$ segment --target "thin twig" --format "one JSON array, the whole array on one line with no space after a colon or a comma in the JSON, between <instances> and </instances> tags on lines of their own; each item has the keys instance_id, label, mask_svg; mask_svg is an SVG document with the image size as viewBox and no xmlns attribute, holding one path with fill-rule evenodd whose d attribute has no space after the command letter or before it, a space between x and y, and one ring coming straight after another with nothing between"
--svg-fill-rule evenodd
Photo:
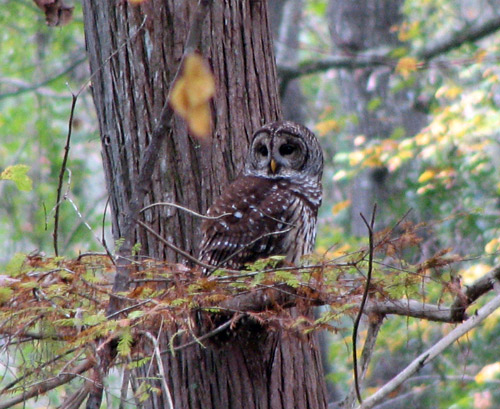
<instances>
[{"instance_id":1,"label":"thin twig","mask_svg":"<svg viewBox=\"0 0 500 409\"><path fill-rule=\"evenodd\" d=\"M56 362L60 359L70 354L79 348L73 348L63 353L58 355L46 362L40 365L36 368L24 373L23 375L17 378L8 384L0 391L0 396L6 392L13 387L18 383L30 376L34 373L39 371L45 367Z\"/></svg>"},{"instance_id":2,"label":"thin twig","mask_svg":"<svg viewBox=\"0 0 500 409\"><path fill-rule=\"evenodd\" d=\"M178 351L189 347L195 345L199 345L202 341L212 337L227 329L231 325L232 321L230 320L219 326L213 330L199 337L196 337L196 339L187 343L174 347L171 349L161 351L161 355L165 354Z\"/></svg>"},{"instance_id":3,"label":"thin twig","mask_svg":"<svg viewBox=\"0 0 500 409\"><path fill-rule=\"evenodd\" d=\"M147 338L151 340L154 350L154 354L156 358L158 371L159 371L161 381L163 386L164 392L166 394L168 405L168 409L174 409L174 406L170 389L167 383L167 378L163 364L160 350L159 346L158 339L153 336L150 332L144 331L143 333Z\"/></svg>"},{"instance_id":4,"label":"thin twig","mask_svg":"<svg viewBox=\"0 0 500 409\"><path fill-rule=\"evenodd\" d=\"M72 71L81 64L88 60L86 55L80 58L75 61L69 66L63 70L59 73L47 79L36 84L29 85L24 87L19 87L16 91L12 91L0 94L0 100L8 97L17 96L23 93L28 92L35 91L40 88L51 83L52 82L57 80Z\"/></svg>"},{"instance_id":5,"label":"thin twig","mask_svg":"<svg viewBox=\"0 0 500 409\"><path fill-rule=\"evenodd\" d=\"M283 234L288 232L295 226L292 226L286 229L270 232L264 234L251 241L232 253L217 264L217 266L211 266L210 269L206 273L206 275L210 275L220 267L218 266L222 266L229 261L235 257L240 253L251 246L256 243L260 240L267 237Z\"/></svg>"},{"instance_id":6,"label":"thin twig","mask_svg":"<svg viewBox=\"0 0 500 409\"><path fill-rule=\"evenodd\" d=\"M188 253L181 249L162 237L155 231L150 227L141 221L136 219L135 222L145 229L154 236L160 241L168 247L184 257L190 261L204 268L211 269L215 267L202 262Z\"/></svg>"},{"instance_id":7,"label":"thin twig","mask_svg":"<svg viewBox=\"0 0 500 409\"><path fill-rule=\"evenodd\" d=\"M70 143L72 134L72 128L76 103L79 95L72 94L72 99L69 122L68 123L68 130L67 134L66 143L64 149L63 161L61 165L59 176L57 192L56 199L56 205L54 219L53 244L55 256L58 257L58 236L59 216L61 196L64 176L66 170L70 147Z\"/></svg>"},{"instance_id":8,"label":"thin twig","mask_svg":"<svg viewBox=\"0 0 500 409\"><path fill-rule=\"evenodd\" d=\"M373 266L374 242L373 238L374 232L374 224L377 207L375 203L373 209L370 224L366 219L362 213L360 215L368 229L369 237L369 250L368 269L366 279L366 283L362 299L358 313L354 323L352 340L353 348L353 365L354 373L355 389L358 401L362 404L362 399L359 386L358 368L357 359L357 338L359 325L368 296L371 283L371 278Z\"/></svg>"},{"instance_id":9,"label":"thin twig","mask_svg":"<svg viewBox=\"0 0 500 409\"><path fill-rule=\"evenodd\" d=\"M0 409L7 409L19 403L24 402L31 398L41 395L57 387L67 383L80 374L94 367L95 363L94 360L86 359L70 373L65 373L41 382L31 388L23 393L0 403Z\"/></svg>"},{"instance_id":10,"label":"thin twig","mask_svg":"<svg viewBox=\"0 0 500 409\"><path fill-rule=\"evenodd\" d=\"M182 206L178 204L169 202L158 202L147 206L141 209L141 213L147 210L156 206L168 206L176 208L182 210L199 218L209 220L215 220L220 219L224 217L232 215L234 213L224 213L218 216L211 216L203 215L188 208Z\"/></svg>"},{"instance_id":11,"label":"thin twig","mask_svg":"<svg viewBox=\"0 0 500 409\"><path fill-rule=\"evenodd\" d=\"M360 365L361 371L358 382L361 383L365 376L373 353L377 337L381 328L383 321L384 315L380 315L374 320L370 320L366 337L361 356L361 361ZM340 407L347 408L351 408L357 397L357 392L354 386L349 393L340 405Z\"/></svg>"}]
</instances>

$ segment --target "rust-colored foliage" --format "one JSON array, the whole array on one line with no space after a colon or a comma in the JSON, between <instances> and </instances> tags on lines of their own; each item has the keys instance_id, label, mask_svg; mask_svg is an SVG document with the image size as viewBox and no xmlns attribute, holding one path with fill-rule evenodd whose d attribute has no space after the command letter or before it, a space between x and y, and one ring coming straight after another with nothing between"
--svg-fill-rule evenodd
<instances>
[{"instance_id":1,"label":"rust-colored foliage","mask_svg":"<svg viewBox=\"0 0 500 409\"><path fill-rule=\"evenodd\" d=\"M301 333L321 329L335 331L335 323L341 315L355 315L358 311L365 284L364 273L368 266L368 248L333 261L316 258L308 259L308 266L299 268L287 264L278 257L258 261L240 273L217 271L210 277L202 276L198 269L190 269L183 265L147 260L135 263L136 271L131 277L130 290L120 294L122 309L109 317L105 313L109 300L115 267L111 259L103 255L83 255L76 259L46 258L39 255L28 256L13 270L0 281L0 333L6 346L15 346L20 341L47 345L43 350L49 354L36 361L49 362L36 370L27 368L26 383L36 378L41 370L53 373L67 365L74 366L85 357L92 360L96 352L97 345L116 344L117 356L130 357L135 366L147 362L143 333L155 334L168 328L177 333L161 353L173 352L198 342L213 342L206 339L223 323L226 331L238 331L249 320L270 331L279 330ZM425 300L423 281L427 280L430 270L436 271L457 260L444 250L424 262L408 265L397 259L395 255L419 244L418 227L408 224L401 226L400 236L394 237L392 230L377 234L373 245L378 257L373 264L373 277L370 289L371 300L394 300L415 295ZM330 310L317 320L302 312L315 305L330 305ZM442 286L442 292L456 294L448 283ZM200 316L209 317L200 329L196 322ZM292 306L297 313L290 313Z\"/></svg>"}]
</instances>

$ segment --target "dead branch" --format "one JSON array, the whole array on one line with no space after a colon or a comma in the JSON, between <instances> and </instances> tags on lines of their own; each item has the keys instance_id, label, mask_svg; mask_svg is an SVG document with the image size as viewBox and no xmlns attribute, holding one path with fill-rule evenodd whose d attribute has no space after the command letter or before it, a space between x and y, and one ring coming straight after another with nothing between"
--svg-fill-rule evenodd
<instances>
[{"instance_id":1,"label":"dead branch","mask_svg":"<svg viewBox=\"0 0 500 409\"><path fill-rule=\"evenodd\" d=\"M95 362L89 359L86 359L71 372L66 372L45 381L40 382L33 386L27 391L0 403L0 409L6 409L11 407L16 404L27 401L29 399L43 394L57 387L69 382L80 374L89 370L95 365Z\"/></svg>"},{"instance_id":2,"label":"dead branch","mask_svg":"<svg viewBox=\"0 0 500 409\"><path fill-rule=\"evenodd\" d=\"M456 323L468 318L465 312L468 307L481 296L493 289L494 283L500 281L500 263L498 265L494 267L486 274L478 279L471 285L467 286L463 294L458 294L451 307L451 317Z\"/></svg>"},{"instance_id":3,"label":"dead branch","mask_svg":"<svg viewBox=\"0 0 500 409\"><path fill-rule=\"evenodd\" d=\"M363 220L368 230L369 241L368 268L366 278L366 282L358 313L354 322L352 338L353 352L353 361L354 383L355 390L358 401L362 404L362 400L359 385L359 380L357 356L357 338L359 326L368 297L371 284L371 280L373 268L374 242L374 228L377 206L376 203L373 207L372 216L369 223L361 212L360 216Z\"/></svg>"},{"instance_id":4,"label":"dead branch","mask_svg":"<svg viewBox=\"0 0 500 409\"><path fill-rule=\"evenodd\" d=\"M361 357L360 368L360 373L358 383L362 382L366 375L367 369L373 353L377 337L382 326L384 315L373 316L373 314L369 322L367 335L365 341ZM359 391L359 385L357 390L355 384L346 397L338 406L345 408L350 408L358 397Z\"/></svg>"},{"instance_id":5,"label":"dead branch","mask_svg":"<svg viewBox=\"0 0 500 409\"><path fill-rule=\"evenodd\" d=\"M44 89L43 87L52 83L53 82L58 80L66 75L72 71L80 65L87 61L87 55L78 57L74 56L74 62L60 72L51 77L44 80L35 84L28 84L21 82L17 79L0 78L0 83L8 83L8 81L19 88L16 90L7 92L0 94L0 99L17 96L27 92L36 92L42 94L47 94L51 97L57 96L58 97L63 97L67 98L69 95L62 95L56 94L51 91Z\"/></svg>"},{"instance_id":6,"label":"dead branch","mask_svg":"<svg viewBox=\"0 0 500 409\"><path fill-rule=\"evenodd\" d=\"M366 314L378 314L391 315L391 314L439 322L453 323L457 322L452 315L449 307L440 306L422 302L416 300L408 299L406 300L397 300L373 301L369 303L365 310Z\"/></svg>"},{"instance_id":7,"label":"dead branch","mask_svg":"<svg viewBox=\"0 0 500 409\"><path fill-rule=\"evenodd\" d=\"M72 94L72 99L69 122L68 123L68 129L66 141L64 149L63 162L62 162L58 180L58 184L56 198L56 202L54 220L53 242L55 255L58 256L58 237L59 215L60 209L62 188L64 175L66 171L69 154L72 132L74 115L76 104L78 98L78 94Z\"/></svg>"},{"instance_id":8,"label":"dead branch","mask_svg":"<svg viewBox=\"0 0 500 409\"><path fill-rule=\"evenodd\" d=\"M398 61L390 57L390 50L376 50L353 56L333 56L320 60L308 61L304 61L293 67L281 65L277 68L282 83L287 83L292 80L299 77L318 73L331 69L345 69L352 70L362 68L373 68L381 66L385 66L394 69ZM432 45L415 53L415 57L420 61L428 64L433 59L455 49L468 42L472 42L477 41L494 33L500 29L500 16L495 16L490 19L477 25L470 27L466 27L448 34L444 36L440 39L432 42Z\"/></svg>"},{"instance_id":9,"label":"dead branch","mask_svg":"<svg viewBox=\"0 0 500 409\"><path fill-rule=\"evenodd\" d=\"M458 326L433 346L421 354L415 359L402 371L395 377L387 383L375 393L365 400L357 409L367 409L372 408L378 403L401 385L415 373L442 353L448 347L465 334L472 329L476 327L495 311L500 307L500 295L497 295L474 315L466 321Z\"/></svg>"}]
</instances>

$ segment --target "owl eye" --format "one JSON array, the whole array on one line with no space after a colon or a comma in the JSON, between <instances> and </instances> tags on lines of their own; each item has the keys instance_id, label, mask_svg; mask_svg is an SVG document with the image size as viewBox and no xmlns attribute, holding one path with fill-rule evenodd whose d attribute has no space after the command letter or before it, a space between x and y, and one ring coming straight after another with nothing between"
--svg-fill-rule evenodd
<instances>
[{"instance_id":1,"label":"owl eye","mask_svg":"<svg viewBox=\"0 0 500 409\"><path fill-rule=\"evenodd\" d=\"M279 151L280 155L285 156L292 154L296 150L296 146L295 146L291 144L285 144L281 146L280 145Z\"/></svg>"},{"instance_id":2,"label":"owl eye","mask_svg":"<svg viewBox=\"0 0 500 409\"><path fill-rule=\"evenodd\" d=\"M259 154L263 156L267 156L268 154L268 150L266 146L265 145L261 145L256 149Z\"/></svg>"}]
</instances>

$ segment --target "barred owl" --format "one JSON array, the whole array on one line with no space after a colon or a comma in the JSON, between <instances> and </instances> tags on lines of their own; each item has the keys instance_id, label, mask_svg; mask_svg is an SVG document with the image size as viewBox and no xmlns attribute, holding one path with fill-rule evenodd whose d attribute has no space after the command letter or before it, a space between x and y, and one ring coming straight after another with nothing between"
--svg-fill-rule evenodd
<instances>
[{"instance_id":1,"label":"barred owl","mask_svg":"<svg viewBox=\"0 0 500 409\"><path fill-rule=\"evenodd\" d=\"M288 121L281 121L265 125L254 134L244 167L240 175L225 190L209 209L207 215L213 218L202 221L202 238L199 259L209 265L234 269L241 269L245 264L273 255L284 255L287 261L296 264L300 257L312 251L315 239L317 215L322 199L322 190L321 179L323 168L323 154L318 141L313 133L302 125ZM204 274L209 274L214 270L206 270Z\"/></svg>"}]
</instances>

